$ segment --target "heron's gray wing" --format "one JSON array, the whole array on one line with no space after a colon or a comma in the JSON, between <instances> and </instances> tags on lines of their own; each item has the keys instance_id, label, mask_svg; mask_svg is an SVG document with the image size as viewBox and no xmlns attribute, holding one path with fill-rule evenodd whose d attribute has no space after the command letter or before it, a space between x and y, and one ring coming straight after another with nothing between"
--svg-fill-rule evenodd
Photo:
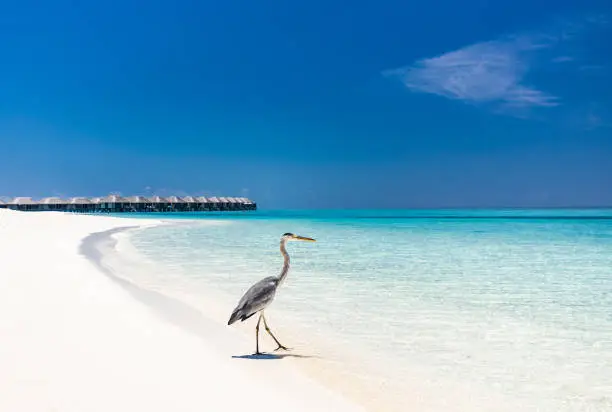
<instances>
[{"instance_id":1,"label":"heron's gray wing","mask_svg":"<svg viewBox=\"0 0 612 412\"><path fill-rule=\"evenodd\" d=\"M274 298L278 283L278 279L275 277L267 277L252 285L246 292L240 300L232 313L228 323L230 325L239 319L242 321L248 318L268 305Z\"/></svg>"}]
</instances>

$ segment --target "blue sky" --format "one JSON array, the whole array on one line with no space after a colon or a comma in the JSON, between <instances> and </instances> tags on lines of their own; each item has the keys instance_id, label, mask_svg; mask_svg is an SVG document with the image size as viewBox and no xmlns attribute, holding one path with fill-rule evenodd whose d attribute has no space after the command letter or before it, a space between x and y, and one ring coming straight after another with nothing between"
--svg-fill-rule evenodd
<instances>
[{"instance_id":1,"label":"blue sky","mask_svg":"<svg viewBox=\"0 0 612 412\"><path fill-rule=\"evenodd\" d=\"M612 206L612 5L606 1L443 1L424 3L389 1L366 2L312 1L303 2L115 1L78 3L61 0L4 4L0 17L0 166L0 196L92 196L115 192L126 194L209 194L252 197L264 208L538 206Z\"/></svg>"}]
</instances>

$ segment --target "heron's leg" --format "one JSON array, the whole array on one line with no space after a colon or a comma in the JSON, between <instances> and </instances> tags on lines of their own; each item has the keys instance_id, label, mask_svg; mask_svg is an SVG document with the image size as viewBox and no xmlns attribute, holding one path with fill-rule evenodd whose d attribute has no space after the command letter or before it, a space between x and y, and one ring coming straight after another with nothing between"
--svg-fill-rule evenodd
<instances>
[{"instance_id":1,"label":"heron's leg","mask_svg":"<svg viewBox=\"0 0 612 412\"><path fill-rule=\"evenodd\" d=\"M288 350L288 348L282 345L278 340L272 333L270 329L267 324L265 317L262 310L261 318L263 319L264 325L265 328L268 333L274 340L278 346L275 350L283 349L284 350Z\"/></svg>"},{"instance_id":2,"label":"heron's leg","mask_svg":"<svg viewBox=\"0 0 612 412\"><path fill-rule=\"evenodd\" d=\"M259 345L258 336L260 323L262 318L262 314L260 314L256 326L256 350L255 355L258 355L262 353L259 350Z\"/></svg>"}]
</instances>

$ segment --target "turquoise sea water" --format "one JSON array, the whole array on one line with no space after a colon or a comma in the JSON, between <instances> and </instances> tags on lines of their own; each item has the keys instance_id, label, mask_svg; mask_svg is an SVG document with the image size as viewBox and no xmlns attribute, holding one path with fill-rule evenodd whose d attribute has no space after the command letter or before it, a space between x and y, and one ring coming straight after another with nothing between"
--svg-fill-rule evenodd
<instances>
[{"instance_id":1,"label":"turquoise sea water","mask_svg":"<svg viewBox=\"0 0 612 412\"><path fill-rule=\"evenodd\" d=\"M279 272L282 261L277 247L281 233L289 232L317 238L316 244L292 243L288 247L292 260L292 270L268 313L284 329L293 328L336 349L344 348L378 368L375 383L382 392L389 382L399 400L402 392L423 410L612 411L612 209L551 210L286 211L225 214L153 215L157 218L215 220L222 224L163 226L136 232L129 240L143 256L159 264L169 276L164 280L197 295L197 284L219 293L233 304L254 281Z\"/></svg>"}]
</instances>

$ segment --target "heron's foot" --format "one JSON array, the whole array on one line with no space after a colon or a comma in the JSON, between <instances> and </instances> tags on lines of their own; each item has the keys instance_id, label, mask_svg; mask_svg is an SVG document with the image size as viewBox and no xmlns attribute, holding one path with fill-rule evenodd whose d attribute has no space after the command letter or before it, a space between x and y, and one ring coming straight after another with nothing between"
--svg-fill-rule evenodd
<instances>
[{"instance_id":1,"label":"heron's foot","mask_svg":"<svg viewBox=\"0 0 612 412\"><path fill-rule=\"evenodd\" d=\"M257 351L251 356L257 356L264 355L264 353L259 351Z\"/></svg>"},{"instance_id":2,"label":"heron's foot","mask_svg":"<svg viewBox=\"0 0 612 412\"><path fill-rule=\"evenodd\" d=\"M292 349L290 348L288 348L284 346L279 344L277 348L273 351L283 350L288 351Z\"/></svg>"}]
</instances>

